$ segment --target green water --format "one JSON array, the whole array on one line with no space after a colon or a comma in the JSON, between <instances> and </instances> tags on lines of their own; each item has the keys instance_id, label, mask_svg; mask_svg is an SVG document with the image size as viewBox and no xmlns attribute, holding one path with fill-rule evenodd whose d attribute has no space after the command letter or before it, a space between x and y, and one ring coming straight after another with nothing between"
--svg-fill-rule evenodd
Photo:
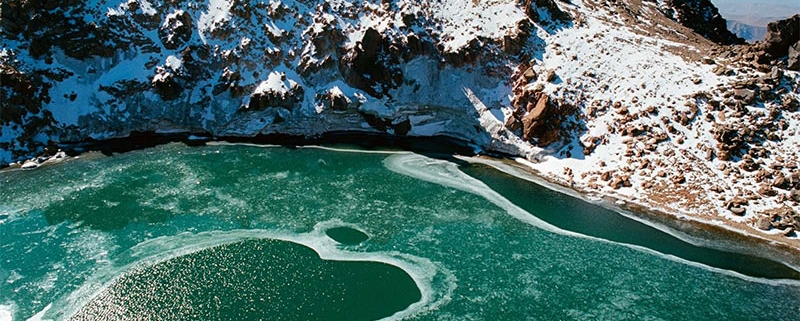
<instances>
[{"instance_id":1,"label":"green water","mask_svg":"<svg viewBox=\"0 0 800 321\"><path fill-rule=\"evenodd\" d=\"M791 320L800 313L800 284L795 281L756 278L741 266L770 263L685 245L664 233L651 240L646 225L630 232L593 223L591 229L576 223L584 212L595 222L625 219L585 202L514 181L510 178L482 170L413 154L383 154L244 146L187 147L175 144L108 157L90 155L33 171L0 171L0 319L24 320L33 316L58 319L81 318L97 314L165 319L367 320L380 318L426 320ZM769 276L782 275L781 268L772 266ZM725 267L727 260L743 260ZM705 262L703 257L721 255Z\"/></svg>"},{"instance_id":2,"label":"green water","mask_svg":"<svg viewBox=\"0 0 800 321\"><path fill-rule=\"evenodd\" d=\"M119 319L136 320L146 315L175 320L233 319L238 320L296 320L317 319L340 320L375 320L404 309L420 299L420 293L412 279L402 269L382 263L360 262L322 261L311 249L294 243L269 240L247 240L206 249L134 271L123 276L80 311L73 320L95 320L99 317Z\"/></svg>"}]
</instances>

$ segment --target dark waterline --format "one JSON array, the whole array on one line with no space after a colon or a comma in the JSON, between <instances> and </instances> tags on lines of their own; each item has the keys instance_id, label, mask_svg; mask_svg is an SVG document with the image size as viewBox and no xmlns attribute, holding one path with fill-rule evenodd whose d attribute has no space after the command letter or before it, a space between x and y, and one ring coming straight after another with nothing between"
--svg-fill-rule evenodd
<instances>
[{"instance_id":1,"label":"dark waterline","mask_svg":"<svg viewBox=\"0 0 800 321\"><path fill-rule=\"evenodd\" d=\"M421 299L421 294L412 278L400 268L379 262L324 261L310 248L296 243L266 239L251 239L206 249L135 270L122 276L81 309L71 320L111 319L116 320L139 320L144 317L165 320L342 320L352 321L381 319L405 309Z\"/></svg>"},{"instance_id":2,"label":"dark waterline","mask_svg":"<svg viewBox=\"0 0 800 321\"><path fill-rule=\"evenodd\" d=\"M368 235L356 229L342 226L343 227L336 227L328 229L325 232L327 236L336 241L342 244L347 245L356 245L361 243L365 241L369 238Z\"/></svg>"},{"instance_id":3,"label":"dark waterline","mask_svg":"<svg viewBox=\"0 0 800 321\"><path fill-rule=\"evenodd\" d=\"M750 276L772 279L800 279L800 272L776 261L745 254L729 252L693 245L655 228L594 204L589 203L499 171L486 165L478 164L462 164L460 169L470 176L480 180L518 206L546 222L562 229L617 242L645 247L656 251L713 267L734 271Z\"/></svg>"},{"instance_id":4,"label":"dark waterline","mask_svg":"<svg viewBox=\"0 0 800 321\"><path fill-rule=\"evenodd\" d=\"M400 136L374 132L342 131L333 131L314 136L291 135L285 134L267 134L248 137L230 136L212 136L206 133L182 133L166 134L150 132L132 132L129 136L102 140L88 139L84 141L62 143L57 146L72 156L91 151L97 151L107 155L128 152L170 143L180 142L190 146L202 146L209 142L246 143L264 145L276 145L287 147L326 145L340 145L353 147L365 150L400 150L411 151L423 154L444 154L475 155L475 148L468 142L457 138L440 135L428 137Z\"/></svg>"}]
</instances>

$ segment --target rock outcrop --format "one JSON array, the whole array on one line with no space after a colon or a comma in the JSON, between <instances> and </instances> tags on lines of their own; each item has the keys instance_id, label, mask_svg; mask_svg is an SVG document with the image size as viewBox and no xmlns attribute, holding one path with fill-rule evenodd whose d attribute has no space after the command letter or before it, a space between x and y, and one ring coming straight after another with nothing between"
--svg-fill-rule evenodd
<instances>
[{"instance_id":1,"label":"rock outcrop","mask_svg":"<svg viewBox=\"0 0 800 321\"><path fill-rule=\"evenodd\" d=\"M743 44L744 40L738 37L728 30L726 20L720 15L716 6L709 0L659 0L661 5L660 10L668 17L693 30L699 34L712 41L721 44Z\"/></svg>"},{"instance_id":2,"label":"rock outcrop","mask_svg":"<svg viewBox=\"0 0 800 321\"><path fill-rule=\"evenodd\" d=\"M761 50L759 54L759 59L762 63L777 59L784 57L788 57L787 66L789 70L800 70L800 13L789 18L769 23L767 27L767 34L764 40L759 46Z\"/></svg>"}]
</instances>

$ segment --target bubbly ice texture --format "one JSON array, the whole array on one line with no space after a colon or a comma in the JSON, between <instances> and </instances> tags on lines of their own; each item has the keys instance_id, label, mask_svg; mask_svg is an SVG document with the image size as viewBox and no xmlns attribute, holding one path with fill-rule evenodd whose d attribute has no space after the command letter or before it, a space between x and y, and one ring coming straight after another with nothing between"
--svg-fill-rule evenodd
<instances>
[{"instance_id":1,"label":"bubbly ice texture","mask_svg":"<svg viewBox=\"0 0 800 321\"><path fill-rule=\"evenodd\" d=\"M506 197L508 191L496 190L464 173L455 160L446 161L408 153L384 152L352 152L314 148L285 149L276 147L216 145L190 148L175 144L108 157L88 156L31 172L11 171L0 172L0 197L0 208L6 216L0 224L0 302L15 320L24 320L40 312L42 319L64 319L121 275L136 267L248 238L268 238L294 242L314 249L323 259L377 261L400 267L413 278L422 295L421 301L391 317L418 320L457 319L531 319L586 318L623 319L632 315L653 319L719 319L729 317L779 317L758 308L774 304L774 311L797 309L799 300L796 281L755 279L664 255L648 249L581 235L544 223ZM357 245L341 245L324 234L327 229L344 226L365 232L371 238Z\"/></svg>"},{"instance_id":2,"label":"bubbly ice texture","mask_svg":"<svg viewBox=\"0 0 800 321\"><path fill-rule=\"evenodd\" d=\"M99 272L82 287L68 296L64 301L56 303L58 308L67 312L63 314L68 318L110 286L116 279L138 267L147 266L214 247L250 239L268 239L285 241L300 244L312 249L324 260L343 261L358 261L379 262L398 267L408 273L417 285L422 295L421 300L383 320L399 320L435 308L448 300L449 290L442 293L433 290L433 284L447 288L455 288L451 273L427 259L397 252L380 252L370 253L349 251L340 247L340 244L330 239L324 232L327 228L343 224L339 219L318 223L311 232L299 234L287 231L269 230L245 230L213 231L197 233L183 233L173 236L159 237L137 244L123 254L131 263L111 269Z\"/></svg>"},{"instance_id":3,"label":"bubbly ice texture","mask_svg":"<svg viewBox=\"0 0 800 321\"><path fill-rule=\"evenodd\" d=\"M800 280L782 279L778 280L749 276L736 271L716 267L682 258L680 256L662 253L644 246L609 240L559 228L546 222L516 205L479 180L468 175L459 170L457 164L444 160L436 159L416 154L398 154L387 157L384 161L385 166L392 171L422 180L471 193L484 197L488 201L503 209L514 218L547 231L567 236L585 238L595 241L607 242L628 247L666 259L701 268L711 271L745 279L754 282L762 282L775 285L782 284L800 286ZM707 241L691 237L662 225L636 218L636 220L683 241L698 246L710 246ZM476 163L489 164L507 173L514 173L522 177L526 176L496 162L484 161L477 158L469 158L461 157L462 160L470 160ZM565 188L551 187L562 191L577 198L581 196L573 192L567 192ZM634 219L632 215L624 215L629 219Z\"/></svg>"}]
</instances>

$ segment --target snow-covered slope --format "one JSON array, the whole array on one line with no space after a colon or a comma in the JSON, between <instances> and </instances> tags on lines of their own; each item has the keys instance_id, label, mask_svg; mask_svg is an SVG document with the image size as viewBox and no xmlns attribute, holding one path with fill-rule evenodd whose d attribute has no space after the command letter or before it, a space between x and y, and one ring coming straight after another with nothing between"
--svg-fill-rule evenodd
<instances>
[{"instance_id":1,"label":"snow-covered slope","mask_svg":"<svg viewBox=\"0 0 800 321\"><path fill-rule=\"evenodd\" d=\"M757 47L719 46L690 29L719 23L719 17L708 1L587 0L377 1L211 0L207 1L101 0L38 4L12 0L3 2L1 67L0 162L7 163L41 151L49 143L123 137L134 131L202 133L217 136L249 136L274 133L312 136L334 131L357 131L419 136L443 135L462 139L487 152L501 152L523 157L541 174L581 190L598 192L742 230L765 229L767 234L794 234L800 197L800 173L797 168L800 122L798 107L798 72L785 69L785 57L763 56ZM719 29L717 42L736 42Z\"/></svg>"}]
</instances>

